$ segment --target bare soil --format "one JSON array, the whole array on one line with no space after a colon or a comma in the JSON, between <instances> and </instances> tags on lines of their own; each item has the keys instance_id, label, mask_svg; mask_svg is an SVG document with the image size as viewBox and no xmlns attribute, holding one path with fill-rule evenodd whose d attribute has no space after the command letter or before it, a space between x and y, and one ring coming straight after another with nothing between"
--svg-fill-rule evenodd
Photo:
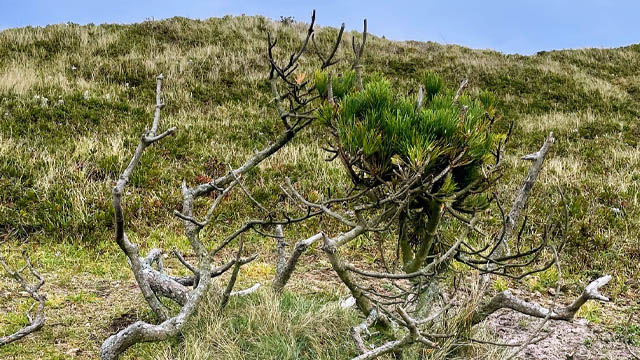
<instances>
[{"instance_id":1,"label":"bare soil","mask_svg":"<svg viewBox=\"0 0 640 360\"><path fill-rule=\"evenodd\" d=\"M623 343L619 335L607 329L603 325L592 323L585 319L577 319L572 322L558 321L547 321L540 335L550 332L549 336L537 343L530 345L519 354L518 359L564 360L607 359L634 359ZM501 310L487 318L487 325L491 332L498 338L513 344L526 342L543 320L507 310ZM640 348L630 347L636 354L640 354Z\"/></svg>"}]
</instances>

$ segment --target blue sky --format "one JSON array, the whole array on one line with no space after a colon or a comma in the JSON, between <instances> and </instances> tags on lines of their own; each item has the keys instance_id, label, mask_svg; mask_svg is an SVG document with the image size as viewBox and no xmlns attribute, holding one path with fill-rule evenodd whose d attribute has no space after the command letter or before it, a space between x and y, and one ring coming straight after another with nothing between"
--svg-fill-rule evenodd
<instances>
[{"instance_id":1,"label":"blue sky","mask_svg":"<svg viewBox=\"0 0 640 360\"><path fill-rule=\"evenodd\" d=\"M316 1L287 1L167 0L0 0L0 29L30 25L43 25L67 22L81 23L125 23L138 22L150 18L160 19L175 16L195 18L219 17L228 14L260 14L277 19L281 16L292 16L297 20L308 21L312 8L317 9L317 22L321 25L339 26L344 21L349 29L360 29L362 18L367 17L371 33L397 40L427 40L484 49L489 48L508 53L531 54L541 50L589 47L616 47L640 42L640 1L592 0L536 0L500 0L452 1L448 0L404 1L397 0L343 1L330 0Z\"/></svg>"}]
</instances>

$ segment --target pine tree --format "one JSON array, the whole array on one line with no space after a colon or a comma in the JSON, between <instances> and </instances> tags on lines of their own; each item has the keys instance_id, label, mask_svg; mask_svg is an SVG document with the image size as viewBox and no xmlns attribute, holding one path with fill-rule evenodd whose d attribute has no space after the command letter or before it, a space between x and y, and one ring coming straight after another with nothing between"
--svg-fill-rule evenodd
<instances>
[{"instance_id":1,"label":"pine tree","mask_svg":"<svg viewBox=\"0 0 640 360\"><path fill-rule=\"evenodd\" d=\"M487 206L485 191L491 181L482 172L482 166L495 160L496 148L505 135L493 133L492 128L496 115L494 98L486 91L475 97L461 94L462 87L457 91L445 87L442 79L432 72L424 73L420 80L421 88L418 95L403 95L394 90L390 82L375 74L366 82L363 91L356 91L353 73L349 72L331 81L325 72L316 72L316 87L325 104L317 112L318 118L332 130L335 149L357 188L372 190L380 198L386 198L406 186L410 199L405 199L406 205L398 216L397 236L403 257L404 271L415 272L438 247L434 240L443 210L447 206L463 212L474 212ZM329 99L330 86L333 97Z\"/></svg>"}]
</instances>

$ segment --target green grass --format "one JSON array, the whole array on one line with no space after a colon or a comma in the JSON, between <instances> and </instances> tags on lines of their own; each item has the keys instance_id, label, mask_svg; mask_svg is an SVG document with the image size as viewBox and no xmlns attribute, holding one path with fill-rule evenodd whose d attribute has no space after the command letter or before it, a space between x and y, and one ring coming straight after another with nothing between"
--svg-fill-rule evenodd
<instances>
[{"instance_id":1,"label":"green grass","mask_svg":"<svg viewBox=\"0 0 640 360\"><path fill-rule=\"evenodd\" d=\"M280 298L270 291L264 290L246 297L233 298L223 313L218 312L219 305L217 301L213 301L203 306L185 334L184 341L167 347L156 356L160 359L322 359L346 358L357 355L349 337L335 336L339 333L348 333L350 327L358 321L355 311L340 309L334 297L302 295L286 292Z\"/></svg>"},{"instance_id":2,"label":"green grass","mask_svg":"<svg viewBox=\"0 0 640 360\"><path fill-rule=\"evenodd\" d=\"M181 341L152 346L140 352L145 357L158 360L239 359L272 360L333 359L350 359L358 355L349 334L350 328L362 321L355 309L341 309L334 294L322 292L311 295L302 295L286 291L280 297L268 289L263 289L247 297L233 298L223 313L219 313L219 303L215 297L204 305L186 330ZM487 352L478 351L460 351L457 355L446 351L430 351L431 359L457 359L480 358L489 353L499 359L500 349L492 349ZM409 348L405 356L410 359L419 357L421 347L415 346ZM381 345L387 340L374 332L370 341ZM381 360L392 359L391 355L379 357ZM485 336L485 332L479 332L480 336Z\"/></svg>"},{"instance_id":3,"label":"green grass","mask_svg":"<svg viewBox=\"0 0 640 360\"><path fill-rule=\"evenodd\" d=\"M48 280L45 290L56 304L50 317L53 324L23 343L0 349L0 356L32 357L45 355L33 351L33 343L42 344L50 358L65 358L67 352L82 346L80 357L94 357L101 340L108 335L111 320L128 311L144 309L136 288L125 285L130 276L125 260L112 240L113 226L110 189L128 161L142 131L152 119L156 74L165 74L163 127L177 126L177 134L148 149L134 175L124 202L129 235L145 249L161 244L165 248L188 249L179 222L170 214L181 206L180 181L197 184L226 171L227 164L236 165L272 139L283 127L270 103L265 33L268 29L280 38L276 56L283 60L300 41L305 24L285 26L265 18L239 16L199 21L179 18L128 25L61 25L0 31L0 238L11 238L10 246L28 248ZM577 290L586 280L608 272L616 275L610 290L614 300L637 292L640 257L640 214L638 200L640 173L640 121L640 46L544 52L531 56L507 55L496 52L435 43L395 42L370 35L364 59L365 73L382 72L400 92L416 91L422 73L434 70L450 85L468 77L470 93L494 92L503 129L510 120L516 124L507 152L508 167L498 191L507 197L519 184L528 166L518 156L535 151L550 130L557 138L535 192L536 201L529 207L547 209L558 200L558 187L567 199L571 217L566 248L562 255L563 272ZM347 181L336 163L325 163L319 124L314 126L249 175L246 182L257 199L269 205L277 205L283 176L289 175L311 200L327 191L316 184L333 184L331 191L342 191ZM210 247L244 220L258 214L239 193L229 197L217 215L220 225L202 234ZM280 329L273 348L293 350L309 345L303 337L291 339ZM247 248L268 257L275 244L257 236L247 237ZM234 341L229 351L267 351L264 338L245 343ZM315 220L303 227L287 233L294 239L318 229L321 224ZM328 47L336 28L320 28L317 35L320 46ZM314 61L311 54L304 55L300 71L310 76ZM350 58L351 35L347 34L337 56ZM545 220L541 214L533 213L527 235L540 233L535 224ZM17 320L6 321L0 314L0 336L14 327ZM371 239L360 239L358 244L373 249ZM249 304L233 304L230 311L239 312ZM258 297L256 306L264 309L268 300ZM90 319L91 327L71 327ZM230 317L222 322L231 329L235 325ZM556 279L541 279L545 288ZM62 344L53 342L64 331ZM349 339L337 338L337 347Z\"/></svg>"},{"instance_id":4,"label":"green grass","mask_svg":"<svg viewBox=\"0 0 640 360\"><path fill-rule=\"evenodd\" d=\"M627 324L625 325L619 325L616 329L619 335L622 336L625 341L630 344L636 346L640 346L640 325L636 324Z\"/></svg>"}]
</instances>

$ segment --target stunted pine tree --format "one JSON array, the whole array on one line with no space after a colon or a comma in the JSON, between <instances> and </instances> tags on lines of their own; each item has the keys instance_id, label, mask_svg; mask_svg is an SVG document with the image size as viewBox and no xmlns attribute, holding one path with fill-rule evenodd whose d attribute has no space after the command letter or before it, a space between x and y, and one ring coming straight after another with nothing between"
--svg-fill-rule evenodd
<instances>
[{"instance_id":1,"label":"stunted pine tree","mask_svg":"<svg viewBox=\"0 0 640 360\"><path fill-rule=\"evenodd\" d=\"M334 92L334 98L319 111L319 119L329 126L335 142L333 149L342 162L355 187L367 191L370 198L387 199L397 211L389 215L398 222L394 228L402 257L404 271L413 272L434 260L433 254L442 249L435 237L444 212L448 208L467 213L483 210L488 204L484 192L493 180L481 171L488 166L505 135L491 132L495 117L494 100L488 92L475 99L444 88L442 80L433 73L426 73L422 79L421 90L417 98L396 94L388 80L377 77L368 82L362 91L353 91L355 85L351 76L345 76L336 84L340 90ZM320 90L326 96L327 75L319 74L316 81Z\"/></svg>"},{"instance_id":2,"label":"stunted pine tree","mask_svg":"<svg viewBox=\"0 0 640 360\"><path fill-rule=\"evenodd\" d=\"M492 276L502 276L518 280L556 265L560 275L557 251L563 247L566 230L561 224L546 224L541 239L529 238L527 242L535 244L526 249L520 246L526 221L519 221L554 138L550 133L539 151L522 158L533 163L507 214L494 191L503 167L503 152L511 130L501 133L494 131L497 116L496 103L490 92L479 92L475 97L465 93L468 82L464 79L457 88L447 88L437 75L427 72L420 78L417 94L404 94L394 89L390 82L378 75L363 78L360 58L366 37L366 24L362 45L354 45L355 60L353 68L337 75L327 70L315 73L315 85L322 103L316 112L317 119L328 128L330 160L340 161L352 184L345 197L312 202L304 198L288 179L287 184L292 197L311 209L321 210L325 216L341 224L346 230L332 237L323 233L323 247L336 273L349 290L358 307L366 317L365 321L352 329L352 336L361 353L356 359L371 359L392 351L398 357L406 346L416 344L433 356L447 356L458 344L473 343L471 328L502 307L545 319L571 320L581 305L590 299L608 300L597 291L611 279L607 276L594 281L574 303L562 308L548 308L516 298L508 290L488 298ZM340 249L361 236L377 234L381 271L362 270L346 261ZM477 225L490 203L495 203L502 217L502 227L491 234L484 231ZM379 346L367 346L362 335L374 323L390 340ZM472 268L464 280L475 283L461 286L454 263ZM522 349L535 338L521 344L506 344ZM445 219L448 224L447 231L442 231Z\"/></svg>"}]
</instances>

